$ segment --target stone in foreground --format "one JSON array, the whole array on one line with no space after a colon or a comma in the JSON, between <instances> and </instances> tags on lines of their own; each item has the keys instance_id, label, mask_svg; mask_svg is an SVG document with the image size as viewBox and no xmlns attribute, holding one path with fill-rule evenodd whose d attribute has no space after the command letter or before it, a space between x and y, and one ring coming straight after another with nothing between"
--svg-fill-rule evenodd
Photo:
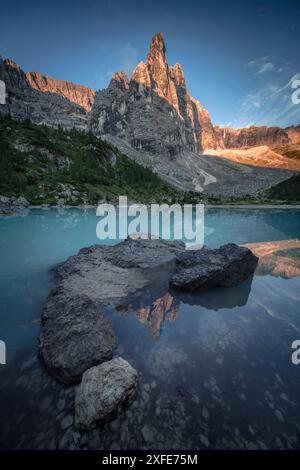
<instances>
[{"instance_id":1,"label":"stone in foreground","mask_svg":"<svg viewBox=\"0 0 300 470\"><path fill-rule=\"evenodd\" d=\"M170 278L170 285L174 287L186 290L205 290L215 287L228 287L236 285L242 282L252 275L258 263L258 259L249 249L233 244L227 244L217 249L209 249L205 247L198 251L188 251L178 254L178 260L176 273Z\"/></svg>"},{"instance_id":2,"label":"stone in foreground","mask_svg":"<svg viewBox=\"0 0 300 470\"><path fill-rule=\"evenodd\" d=\"M111 358L113 350L116 344L116 336L110 320L101 312L96 302L84 295L68 296L58 289L52 293L43 311L42 318L42 332L39 339L39 353L49 372L54 376L66 383L73 383L79 381L83 372L91 367Z\"/></svg>"},{"instance_id":3,"label":"stone in foreground","mask_svg":"<svg viewBox=\"0 0 300 470\"><path fill-rule=\"evenodd\" d=\"M132 401L136 389L138 377L138 373L127 361L120 357L117 357L112 360L91 368L83 374L81 384L75 388L75 427L87 430L94 428L98 424L112 419L121 408Z\"/></svg>"}]
</instances>

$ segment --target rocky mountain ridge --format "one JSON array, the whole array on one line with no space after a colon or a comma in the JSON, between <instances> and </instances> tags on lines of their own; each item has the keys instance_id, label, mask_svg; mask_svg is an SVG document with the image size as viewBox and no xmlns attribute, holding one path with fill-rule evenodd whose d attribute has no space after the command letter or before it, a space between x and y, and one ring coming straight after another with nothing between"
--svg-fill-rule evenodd
<instances>
[{"instance_id":1,"label":"rocky mountain ridge","mask_svg":"<svg viewBox=\"0 0 300 470\"><path fill-rule=\"evenodd\" d=\"M61 126L67 129L75 127L82 130L86 130L88 126L88 114L87 110L91 104L92 96L91 91L85 87L78 85L49 78L37 73L26 73L13 61L9 59L3 60L0 55L0 79L5 83L6 89L6 104L0 106L0 116L8 115L16 120L23 121L27 119L36 124L44 124L55 127Z\"/></svg>"},{"instance_id":2,"label":"rocky mountain ridge","mask_svg":"<svg viewBox=\"0 0 300 470\"><path fill-rule=\"evenodd\" d=\"M173 152L177 153L186 147L191 151L196 153L225 148L245 148L266 145L270 147L300 143L300 126L294 126L284 129L279 127L255 126L238 129L222 127L212 125L209 113L188 91L181 65L177 63L173 66L169 66L166 59L166 49L162 33L158 33L152 38L146 62L140 61L129 80L125 72L115 72L107 89L98 92L95 106L95 91L82 85L46 76L38 72L23 72L19 65L9 59L3 60L0 55L0 79L5 82L7 91L7 106L0 106L0 115L9 114L14 118L22 120L28 118L34 122L57 126L68 127L73 126L80 129L91 129L100 134L109 133L124 138L124 129L130 127L128 116L132 110L126 111L126 101L132 102L138 99L140 108L144 97L145 112L150 110L155 95L170 104L173 109L164 109L174 122L170 133L166 128L166 136L171 148L173 141ZM144 144L148 149L150 143L134 137L131 143L133 147L141 150ZM139 134L139 129L128 129L132 135ZM118 96L118 93L128 94L127 98ZM111 112L117 116L110 116ZM170 148L168 153L173 154ZM176 115L171 111L176 110Z\"/></svg>"},{"instance_id":3,"label":"rocky mountain ridge","mask_svg":"<svg viewBox=\"0 0 300 470\"><path fill-rule=\"evenodd\" d=\"M297 139L297 127L287 131L279 128L255 127L240 130L219 128L212 125L209 113L188 91L183 71L180 64L169 66L166 59L166 49L162 33L158 33L151 40L150 49L145 62L140 62L129 79L125 72L115 72L107 88L96 92L82 86L44 76L37 72L24 73L22 69L12 61L0 59L0 80L5 81L7 92L7 103L0 106L0 116L9 114L12 118L20 121L28 119L35 123L54 127L73 128L88 131L111 142L138 163L149 167L170 183L181 189L204 191L208 193L229 196L235 194L244 195L252 195L289 177L290 173L277 168L294 169L295 165L290 166L279 158L274 165L277 169L273 170L271 161L265 166L266 155L262 158L251 159L251 155L241 156L223 155L227 160L220 158L228 146L239 148L268 145L273 146L286 146L291 138ZM256 166L256 162L263 162L262 166L270 169L250 169L247 165ZM208 152L213 152L214 156L206 157Z\"/></svg>"},{"instance_id":4,"label":"rocky mountain ridge","mask_svg":"<svg viewBox=\"0 0 300 470\"><path fill-rule=\"evenodd\" d=\"M40 91L46 93L55 93L60 95L72 102L82 107L88 112L90 112L94 102L94 98L95 92L91 89L82 85L77 84L63 80L58 80L51 77L45 76L38 72L29 72L25 74L27 80L29 84L32 88Z\"/></svg>"},{"instance_id":5,"label":"rocky mountain ridge","mask_svg":"<svg viewBox=\"0 0 300 470\"><path fill-rule=\"evenodd\" d=\"M296 126L291 126L285 129L288 135L290 143L292 144L296 144L300 145L300 125Z\"/></svg>"},{"instance_id":6,"label":"rocky mountain ridge","mask_svg":"<svg viewBox=\"0 0 300 470\"><path fill-rule=\"evenodd\" d=\"M162 33L158 33L152 38L148 55L146 61L138 64L129 80L124 72L114 74L108 88L96 93L90 121L91 130L97 134L109 134L123 138L135 149L155 154L159 152L171 158L182 156L185 150L201 154L205 149L223 147L221 140L215 131L208 112L200 103L191 96L187 88L182 68L178 63L173 66L169 66L166 59L166 49Z\"/></svg>"},{"instance_id":7,"label":"rocky mountain ridge","mask_svg":"<svg viewBox=\"0 0 300 470\"><path fill-rule=\"evenodd\" d=\"M256 126L251 126L247 128L242 128L238 129L215 126L215 130L220 139L223 143L225 148L230 148L253 147L261 145L266 145L270 146L279 145L284 145L289 143L289 136L286 130L278 127Z\"/></svg>"}]
</instances>

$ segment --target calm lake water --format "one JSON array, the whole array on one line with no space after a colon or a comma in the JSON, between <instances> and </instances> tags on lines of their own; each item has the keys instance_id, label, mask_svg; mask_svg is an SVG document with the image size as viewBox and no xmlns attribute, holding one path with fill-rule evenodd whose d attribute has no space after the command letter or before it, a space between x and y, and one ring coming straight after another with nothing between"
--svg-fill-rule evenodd
<instances>
[{"instance_id":1,"label":"calm lake water","mask_svg":"<svg viewBox=\"0 0 300 470\"><path fill-rule=\"evenodd\" d=\"M53 284L51 268L84 247L98 242L95 231L98 220L94 210L50 210L34 209L25 217L0 218L0 339L6 342L8 364L0 366L0 449L87 448L121 449L152 448L164 449L233 448L300 448L300 367L291 363L291 343L300 337L300 276L286 278L272 275L257 275L237 288L217 290L199 295L180 295L171 291L146 294L142 302L122 311L108 311L120 339L117 352L141 372L136 401L113 421L89 433L79 433L73 429L73 390L62 386L47 375L36 357L39 322L42 306ZM205 215L206 244L212 248L228 242L244 243L262 242L300 238L300 209L269 209L209 208Z\"/></svg>"}]
</instances>

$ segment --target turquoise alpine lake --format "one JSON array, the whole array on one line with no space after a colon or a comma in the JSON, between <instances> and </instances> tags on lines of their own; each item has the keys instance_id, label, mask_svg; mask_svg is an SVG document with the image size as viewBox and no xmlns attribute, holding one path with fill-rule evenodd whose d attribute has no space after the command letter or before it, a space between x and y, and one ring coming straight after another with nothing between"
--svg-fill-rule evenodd
<instances>
[{"instance_id":1,"label":"turquoise alpine lake","mask_svg":"<svg viewBox=\"0 0 300 470\"><path fill-rule=\"evenodd\" d=\"M0 339L6 344L6 364L0 364L0 449L7 449L135 449L144 447L148 449L300 449L300 366L292 364L292 342L300 338L300 287L299 248L288 250L283 242L278 264L274 267L274 258L270 258L271 268L257 271L253 278L234 288L213 290L205 293L185 295L170 291L158 292L156 298L145 297L136 305L130 305L121 311L107 310L118 336L117 354L130 362L139 372L139 383L135 401L112 421L90 432L80 432L73 428L73 387L64 387L49 376L37 357L37 345L42 307L54 283L51 268L82 248L99 242L96 236L97 219L95 210L71 209L32 209L24 216L0 218ZM209 208L205 210L205 244L212 248L231 242L242 244L295 240L300 238L300 209L260 208Z\"/></svg>"}]
</instances>

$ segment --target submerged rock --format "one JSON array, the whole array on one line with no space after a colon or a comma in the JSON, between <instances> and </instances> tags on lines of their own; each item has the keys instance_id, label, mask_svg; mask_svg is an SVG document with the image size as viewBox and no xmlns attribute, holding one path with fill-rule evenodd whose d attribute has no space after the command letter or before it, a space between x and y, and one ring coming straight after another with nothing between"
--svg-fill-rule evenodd
<instances>
[{"instance_id":1,"label":"submerged rock","mask_svg":"<svg viewBox=\"0 0 300 470\"><path fill-rule=\"evenodd\" d=\"M183 369L185 363L188 363L188 357L186 353L181 349L176 348L168 346L161 346L155 345L152 349L148 354L147 361L147 365L148 369L153 376L160 379L164 380L168 380L173 373L178 373L178 368Z\"/></svg>"},{"instance_id":2,"label":"submerged rock","mask_svg":"<svg viewBox=\"0 0 300 470\"><path fill-rule=\"evenodd\" d=\"M54 376L67 383L79 381L83 372L91 367L111 358L113 350L116 344L116 336L110 320L101 312L97 304L87 296L82 295L66 296L63 291L58 289L50 296L42 314L42 332L39 339L39 353L49 372Z\"/></svg>"},{"instance_id":3,"label":"submerged rock","mask_svg":"<svg viewBox=\"0 0 300 470\"><path fill-rule=\"evenodd\" d=\"M118 411L125 405L130 403L134 396L137 384L138 374L136 370L126 361L120 357L118 357L112 360L91 368L83 374L81 384L75 388L75 425L79 428L88 430L96 427L99 423L113 419Z\"/></svg>"}]
</instances>

